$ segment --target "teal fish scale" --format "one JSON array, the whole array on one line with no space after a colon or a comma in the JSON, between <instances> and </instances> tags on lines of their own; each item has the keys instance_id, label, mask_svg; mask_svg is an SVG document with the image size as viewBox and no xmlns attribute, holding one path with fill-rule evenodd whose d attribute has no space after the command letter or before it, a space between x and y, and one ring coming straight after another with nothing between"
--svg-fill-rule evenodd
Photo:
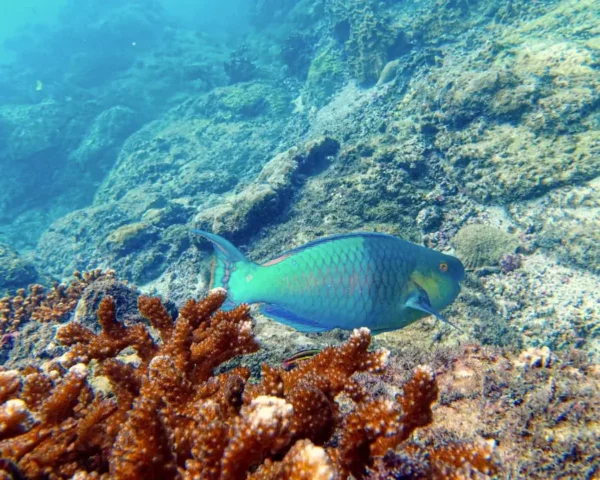
<instances>
[{"instance_id":1,"label":"teal fish scale","mask_svg":"<svg viewBox=\"0 0 600 480\"><path fill-rule=\"evenodd\" d=\"M289 271L282 294L286 298L279 303L304 314L338 322L367 324L369 317L374 317L388 313L396 301L414 266L414 262L398 248L385 248L357 242L338 242L315 247L299 253L284 262L290 262Z\"/></svg>"}]
</instances>

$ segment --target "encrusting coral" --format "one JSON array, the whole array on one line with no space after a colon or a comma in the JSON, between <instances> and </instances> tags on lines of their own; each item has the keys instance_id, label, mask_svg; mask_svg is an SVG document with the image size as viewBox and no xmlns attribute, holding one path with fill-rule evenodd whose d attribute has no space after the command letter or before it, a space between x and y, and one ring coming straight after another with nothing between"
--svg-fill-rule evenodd
<instances>
[{"instance_id":1,"label":"encrusting coral","mask_svg":"<svg viewBox=\"0 0 600 480\"><path fill-rule=\"evenodd\" d=\"M466 478L494 473L497 469L489 448L451 441L428 448L413 445L409 439L413 431L432 422L431 406L438 394L434 373L427 367L418 367L397 395L389 398L370 392L354 374L382 376L387 367L388 353L385 349L369 352L370 332L366 329L355 330L347 342L338 347L330 347L290 371L265 365L260 383L249 383L250 369L238 366L215 376L215 368L238 355L254 352L260 348L254 337L248 307L243 305L229 311L220 310L227 293L219 288L200 301L187 301L175 322L158 298L139 297L138 310L150 322L151 330L141 323L123 325L116 317L115 301L107 295L100 304L97 317L102 329L98 335L74 321L58 329L57 339L71 350L40 368L0 371L0 456L7 461L0 466L0 473L18 475L28 478L127 479L302 479L387 478L385 471L422 472L414 466L427 464L428 478ZM111 387L103 390L91 387L91 377L107 380ZM133 349L137 355L119 356Z\"/></svg>"}]
</instances>

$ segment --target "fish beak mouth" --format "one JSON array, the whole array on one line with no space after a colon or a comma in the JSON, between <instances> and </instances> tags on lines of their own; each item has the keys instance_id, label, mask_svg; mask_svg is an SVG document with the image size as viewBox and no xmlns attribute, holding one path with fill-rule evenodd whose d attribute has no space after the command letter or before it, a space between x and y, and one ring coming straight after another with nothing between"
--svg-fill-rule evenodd
<instances>
[{"instance_id":1,"label":"fish beak mouth","mask_svg":"<svg viewBox=\"0 0 600 480\"><path fill-rule=\"evenodd\" d=\"M457 279L457 280L452 282L453 286L453 299L454 299L460 294L461 290L461 286L460 282L464 279L464 275L463 278Z\"/></svg>"}]
</instances>

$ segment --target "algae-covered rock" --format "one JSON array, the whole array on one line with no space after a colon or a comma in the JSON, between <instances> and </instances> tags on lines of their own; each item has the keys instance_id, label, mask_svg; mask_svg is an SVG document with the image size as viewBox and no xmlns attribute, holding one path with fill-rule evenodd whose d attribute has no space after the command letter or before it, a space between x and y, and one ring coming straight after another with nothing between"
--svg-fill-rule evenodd
<instances>
[{"instance_id":1,"label":"algae-covered rock","mask_svg":"<svg viewBox=\"0 0 600 480\"><path fill-rule=\"evenodd\" d=\"M96 117L79 145L70 155L70 159L84 169L90 169L94 171L104 170L110 167L116 159L117 150L128 135L134 131L138 123L135 112L127 107L115 106L101 113Z\"/></svg>"},{"instance_id":2,"label":"algae-covered rock","mask_svg":"<svg viewBox=\"0 0 600 480\"><path fill-rule=\"evenodd\" d=\"M48 224L42 217L56 215L55 210L62 211L66 208L73 208L81 204L81 196L90 196L90 190L82 188L72 178L81 179L81 171L68 168L67 156L70 149L74 147L83 132L92 108L85 109L73 102L53 100L45 100L36 104L0 106L0 157L2 164L2 175L0 179L0 220L9 224L15 221L19 215L42 206L43 214L39 215L41 222L35 226L34 237L39 234L38 230Z\"/></svg>"},{"instance_id":3,"label":"algae-covered rock","mask_svg":"<svg viewBox=\"0 0 600 480\"><path fill-rule=\"evenodd\" d=\"M479 201L505 203L538 196L551 189L561 186L585 181L600 175L600 129L592 127L588 130L573 134L557 136L547 136L539 135L522 124L514 126L509 123L481 128L481 125L473 126L466 131L463 138L470 137L471 141L466 141L452 152L452 164L459 172L458 176L467 191Z\"/></svg>"},{"instance_id":4,"label":"algae-covered rock","mask_svg":"<svg viewBox=\"0 0 600 480\"><path fill-rule=\"evenodd\" d=\"M502 256L515 251L518 245L518 241L515 237L500 229L486 225L480 224L469 224L460 229L452 241L457 255L468 269L474 269L486 266L497 266Z\"/></svg>"},{"instance_id":5,"label":"algae-covered rock","mask_svg":"<svg viewBox=\"0 0 600 480\"><path fill-rule=\"evenodd\" d=\"M414 136L398 141L394 137L383 138L379 135L368 139L359 136L351 142L344 143L338 154L325 171L307 178L300 191L295 197L282 223L269 229L270 233L276 229L279 236L289 240L290 232L294 232L294 244L300 244L321 236L352 231L379 231L393 234L414 242L421 242L421 233L415 220L420 210L429 202L425 198L430 192L432 184L423 174L423 145ZM270 248L266 247L265 259Z\"/></svg>"},{"instance_id":6,"label":"algae-covered rock","mask_svg":"<svg viewBox=\"0 0 600 480\"><path fill-rule=\"evenodd\" d=\"M114 202L87 208L73 212L54 222L42 236L38 244L37 252L39 261L43 262L44 268L56 276L65 276L74 270L85 270L98 267L110 267L138 283L149 281L166 268L189 246L189 230L183 225L190 213L186 207L176 202L171 202L159 208L155 203L156 197L140 195L119 203Z\"/></svg>"},{"instance_id":7,"label":"algae-covered rock","mask_svg":"<svg viewBox=\"0 0 600 480\"><path fill-rule=\"evenodd\" d=\"M307 85L308 96L313 104L320 106L324 105L343 83L346 77L343 62L340 54L332 43L320 52L312 61L308 70Z\"/></svg>"},{"instance_id":8,"label":"algae-covered rock","mask_svg":"<svg viewBox=\"0 0 600 480\"><path fill-rule=\"evenodd\" d=\"M262 115L269 114L277 117L290 112L292 108L289 92L264 83L252 82L238 83L224 87L216 88L205 97L204 104L198 103L196 108L200 110L214 121L225 121L251 119Z\"/></svg>"},{"instance_id":9,"label":"algae-covered rock","mask_svg":"<svg viewBox=\"0 0 600 480\"><path fill-rule=\"evenodd\" d=\"M144 221L124 225L111 232L105 240L106 247L115 251L126 251L135 248L142 248L146 243L150 241L158 235L158 232L156 228L152 228L152 223Z\"/></svg>"},{"instance_id":10,"label":"algae-covered rock","mask_svg":"<svg viewBox=\"0 0 600 480\"><path fill-rule=\"evenodd\" d=\"M339 144L336 140L329 138L322 138L310 142L301 149L295 148L276 156L265 165L257 179L239 192L225 197L223 202L216 206L204 210L197 215L194 222L198 227L220 235L224 235L231 239L241 239L254 233L268 224L282 211L293 194L294 185L302 174L310 174L313 169L318 169L327 158L336 154L339 148Z\"/></svg>"},{"instance_id":11,"label":"algae-covered rock","mask_svg":"<svg viewBox=\"0 0 600 480\"><path fill-rule=\"evenodd\" d=\"M506 54L503 62L484 73L469 71L460 73L443 96L446 103L442 117L454 130L446 130L436 136L437 147L447 151L457 179L474 198L483 202L509 203L538 196L556 187L585 181L600 175L600 131L595 115L600 87L600 77L594 69L594 53L590 47L562 42L549 45L541 42L533 42L524 47L520 45L511 58Z\"/></svg>"},{"instance_id":12,"label":"algae-covered rock","mask_svg":"<svg viewBox=\"0 0 600 480\"><path fill-rule=\"evenodd\" d=\"M15 289L23 287L35 282L38 278L38 274L34 266L29 262L24 259L8 245L4 243L0 243L0 297L7 289Z\"/></svg>"},{"instance_id":13,"label":"algae-covered rock","mask_svg":"<svg viewBox=\"0 0 600 480\"><path fill-rule=\"evenodd\" d=\"M448 158L450 165L449 172L466 193L479 202L506 204L539 196L559 186L585 182L600 174L600 131L597 118L600 92L600 77L596 68L600 45L589 39L600 34L598 16L590 12L597 10L597 2L565 0L549 5L527 7L529 20L521 22L510 22L510 16L497 11L507 25L486 31L484 45L471 51L440 48L436 55L435 66L427 75L411 86L402 107L418 102L421 106L419 114L435 134L435 144ZM458 2L442 2L449 8ZM574 28L586 35L573 35ZM475 2L476 9L484 2ZM473 15L465 10L464 15Z\"/></svg>"},{"instance_id":14,"label":"algae-covered rock","mask_svg":"<svg viewBox=\"0 0 600 480\"><path fill-rule=\"evenodd\" d=\"M338 40L343 42L345 54L348 60L349 70L354 78L362 85L371 85L376 83L385 65L396 56L405 52L410 48L400 29L392 23L392 18L379 2L368 0L335 0L328 3L328 8L335 24L334 33Z\"/></svg>"},{"instance_id":15,"label":"algae-covered rock","mask_svg":"<svg viewBox=\"0 0 600 480\"><path fill-rule=\"evenodd\" d=\"M49 100L33 105L13 105L0 107L0 121L3 126L4 137L3 142L6 148L2 155L12 161L21 160L51 149L56 149L62 144L69 140L67 133L69 123L75 122L76 107L53 100ZM59 127L63 135L57 135Z\"/></svg>"}]
</instances>

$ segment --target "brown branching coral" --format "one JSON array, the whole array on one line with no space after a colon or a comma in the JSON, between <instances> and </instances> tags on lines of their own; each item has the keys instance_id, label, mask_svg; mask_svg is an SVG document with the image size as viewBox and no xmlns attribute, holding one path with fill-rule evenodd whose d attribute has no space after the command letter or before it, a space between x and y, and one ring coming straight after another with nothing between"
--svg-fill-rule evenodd
<instances>
[{"instance_id":1,"label":"brown branching coral","mask_svg":"<svg viewBox=\"0 0 600 480\"><path fill-rule=\"evenodd\" d=\"M99 269L87 272L74 271L71 283L65 285L55 282L48 292L43 286L37 284L29 286L28 292L24 289L19 289L13 297L6 296L0 299L0 335L15 331L22 322L29 320L42 322L63 320L75 307L85 288L94 281L105 278L114 278L114 271L110 270L105 272Z\"/></svg>"},{"instance_id":2,"label":"brown branching coral","mask_svg":"<svg viewBox=\"0 0 600 480\"><path fill-rule=\"evenodd\" d=\"M73 322L59 329L57 339L72 348L44 370L0 371L0 456L11 461L11 467L27 478L202 479L213 480L327 479L362 478L391 471L401 465L442 465L431 478L459 478L449 475L454 471L494 472L493 460L466 443L446 442L446 450L433 451L407 441L414 430L431 422L431 404L438 398L434 373L426 367L419 367L395 398L376 398L355 379L354 373L379 373L386 369L388 351L369 351L370 337L368 329L356 329L349 340L339 347L330 347L290 372L264 365L262 381L249 384L250 370L241 366L215 376L215 368L238 355L258 350L247 305L228 311L219 310L225 299L225 291L219 288L200 301L188 301L174 321L158 299L140 296L137 307L156 333L155 337L140 323L125 326L117 317L114 299L105 296L98 310L99 334ZM92 390L89 380L93 376L106 379L110 385L109 393ZM136 361L123 361L122 350L135 351ZM345 408L340 408L341 395L347 399Z\"/></svg>"},{"instance_id":3,"label":"brown branching coral","mask_svg":"<svg viewBox=\"0 0 600 480\"><path fill-rule=\"evenodd\" d=\"M380 399L360 403L356 410L345 419L346 424L340 442L339 448L340 462L343 467L358 478L362 477L365 465L369 464L370 458L382 456L390 449L394 448L406 440L416 428L429 424L432 418L431 405L437 398L437 388L433 372L425 367L418 367L413 376L404 386L404 393L396 395L395 403L388 399Z\"/></svg>"}]
</instances>

